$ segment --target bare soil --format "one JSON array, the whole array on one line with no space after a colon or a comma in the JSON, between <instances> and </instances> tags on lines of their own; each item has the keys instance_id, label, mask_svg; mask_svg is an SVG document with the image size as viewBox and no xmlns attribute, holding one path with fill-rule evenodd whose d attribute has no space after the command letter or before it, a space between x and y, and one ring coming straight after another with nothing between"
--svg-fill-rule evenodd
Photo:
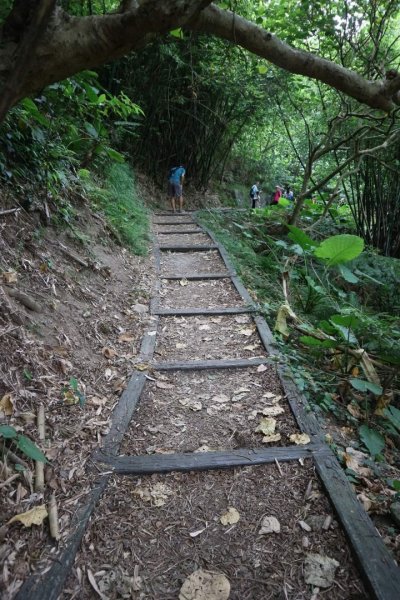
<instances>
[{"instance_id":1,"label":"bare soil","mask_svg":"<svg viewBox=\"0 0 400 600\"><path fill-rule=\"evenodd\" d=\"M3 567L0 577L0 596L8 598L12 596L43 555L50 552L45 547L50 541L47 518L42 525L25 528L19 523L5 524L14 516L48 502L51 493L55 491L58 507L62 547L68 536L71 518L83 502L92 482L92 475L85 469L90 463L90 454L108 431L111 412L132 373L133 363L137 360L142 337L149 321L148 304L154 280L154 270L151 258L137 258L114 243L101 218L94 217L85 206L79 206L80 217L74 224L75 234L69 229L44 228L36 215L21 213L2 218L0 241L1 270L13 274L14 283L6 285L0 274L0 292L4 301L0 315L0 399L10 394L12 404L11 415L3 415L0 423L11 425L42 448L50 462L45 469L45 492L34 491L34 463L26 458L26 471L14 477L13 459L9 457L0 462L0 528L0 561ZM36 420L39 403L44 405L46 418L46 442L39 441ZM17 291L24 294L37 304L38 311L31 311L12 294ZM86 268L71 256L76 256L88 264ZM22 454L13 447L14 452L22 459Z\"/></svg>"},{"instance_id":2,"label":"bare soil","mask_svg":"<svg viewBox=\"0 0 400 600\"><path fill-rule=\"evenodd\" d=\"M87 576L90 571L100 591L112 600L122 597L151 600L177 600L184 579L199 568L225 574L231 585L230 600L309 600L312 596L311 587L304 582L304 564L307 553L326 555L339 563L333 584L315 597L336 600L360 600L366 597L343 535L320 488L311 465L307 462L303 464L280 464L281 472L273 465L227 471L181 474L125 479L115 478L101 501L90 531L85 537L82 548L63 595L63 600L93 598L95 594ZM262 519L271 515L278 519L281 529L279 533L260 534ZM220 520L231 506L239 512L239 522L224 526ZM304 531L300 522L309 523L309 531Z\"/></svg>"},{"instance_id":3,"label":"bare soil","mask_svg":"<svg viewBox=\"0 0 400 600\"><path fill-rule=\"evenodd\" d=\"M162 284L160 292L160 304L162 308L183 308L196 307L200 308L233 307L238 307L246 305L233 285L229 280L208 280L202 281L186 280L184 279L180 281L174 280L170 281L166 280L162 280Z\"/></svg>"},{"instance_id":4,"label":"bare soil","mask_svg":"<svg viewBox=\"0 0 400 600\"><path fill-rule=\"evenodd\" d=\"M168 245L191 246L212 244L213 242L209 236L205 234L199 234L178 234L158 235L157 237L159 245Z\"/></svg>"},{"instance_id":5,"label":"bare soil","mask_svg":"<svg viewBox=\"0 0 400 600\"><path fill-rule=\"evenodd\" d=\"M235 316L193 317L161 317L160 319L155 356L159 361L206 360L212 359L259 358L267 357L266 351L263 346L252 318L248 315L239 315Z\"/></svg>"},{"instance_id":6,"label":"bare soil","mask_svg":"<svg viewBox=\"0 0 400 600\"><path fill-rule=\"evenodd\" d=\"M212 250L203 252L201 251L193 253L171 252L163 252L161 256L161 276L174 275L178 275L189 276L195 273L224 273L228 271L218 251Z\"/></svg>"},{"instance_id":7,"label":"bare soil","mask_svg":"<svg viewBox=\"0 0 400 600\"><path fill-rule=\"evenodd\" d=\"M290 445L289 435L299 432L275 372L272 368L260 372L254 367L250 369L237 369L190 372L174 372L167 374L156 373L156 380L147 382L121 450L122 454L139 454L159 452L189 452L264 447L271 444L264 443L262 433L255 431L263 417L263 411L276 410L276 432L281 434L281 440L276 441L273 445Z\"/></svg>"}]
</instances>

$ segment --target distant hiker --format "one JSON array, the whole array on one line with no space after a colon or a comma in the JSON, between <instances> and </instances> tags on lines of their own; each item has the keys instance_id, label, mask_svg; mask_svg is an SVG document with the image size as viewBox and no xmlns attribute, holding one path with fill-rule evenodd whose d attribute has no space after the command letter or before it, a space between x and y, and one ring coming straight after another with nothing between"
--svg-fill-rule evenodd
<instances>
[{"instance_id":1,"label":"distant hiker","mask_svg":"<svg viewBox=\"0 0 400 600\"><path fill-rule=\"evenodd\" d=\"M258 183L253 184L250 190L250 195L251 207L252 209L256 208L256 206L260 199L260 191L258 187L260 182L256 182Z\"/></svg>"},{"instance_id":2,"label":"distant hiker","mask_svg":"<svg viewBox=\"0 0 400 600\"><path fill-rule=\"evenodd\" d=\"M294 199L294 194L292 189L290 188L289 187L286 194L286 198L291 201L295 200Z\"/></svg>"},{"instance_id":3,"label":"distant hiker","mask_svg":"<svg viewBox=\"0 0 400 600\"><path fill-rule=\"evenodd\" d=\"M272 204L276 206L279 202L279 200L282 196L282 189L277 185L273 194L272 200Z\"/></svg>"},{"instance_id":4,"label":"distant hiker","mask_svg":"<svg viewBox=\"0 0 400 600\"><path fill-rule=\"evenodd\" d=\"M174 167L170 169L168 177L168 195L170 199L173 212L176 212L176 199L180 200L179 201L179 212L182 212L183 208L183 195L182 188L185 175L186 172L184 167L181 165L178 167Z\"/></svg>"}]
</instances>

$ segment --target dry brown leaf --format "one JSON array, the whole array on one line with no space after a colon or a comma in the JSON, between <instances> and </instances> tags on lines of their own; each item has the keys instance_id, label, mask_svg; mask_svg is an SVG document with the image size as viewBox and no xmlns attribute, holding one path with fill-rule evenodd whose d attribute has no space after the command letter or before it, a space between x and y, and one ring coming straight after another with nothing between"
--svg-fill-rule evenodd
<instances>
[{"instance_id":1,"label":"dry brown leaf","mask_svg":"<svg viewBox=\"0 0 400 600\"><path fill-rule=\"evenodd\" d=\"M18 514L11 518L8 522L8 524L15 522L20 522L26 527L30 527L33 525L41 525L43 521L48 515L48 513L45 505L37 506L26 512Z\"/></svg>"},{"instance_id":2,"label":"dry brown leaf","mask_svg":"<svg viewBox=\"0 0 400 600\"><path fill-rule=\"evenodd\" d=\"M183 349L187 347L187 345L182 343L178 343L174 346L178 349Z\"/></svg>"},{"instance_id":3,"label":"dry brown leaf","mask_svg":"<svg viewBox=\"0 0 400 600\"><path fill-rule=\"evenodd\" d=\"M227 512L223 514L220 518L220 522L224 525L232 525L237 523L240 519L240 515L238 511L233 507L228 507L228 508Z\"/></svg>"},{"instance_id":4,"label":"dry brown leaf","mask_svg":"<svg viewBox=\"0 0 400 600\"><path fill-rule=\"evenodd\" d=\"M266 371L267 370L267 366L263 364L262 364L258 366L257 371L257 372L261 373Z\"/></svg>"},{"instance_id":5,"label":"dry brown leaf","mask_svg":"<svg viewBox=\"0 0 400 600\"><path fill-rule=\"evenodd\" d=\"M253 345L248 345L243 348L244 350L253 351L257 348L257 345L255 344L251 344Z\"/></svg>"},{"instance_id":6,"label":"dry brown leaf","mask_svg":"<svg viewBox=\"0 0 400 600\"><path fill-rule=\"evenodd\" d=\"M3 272L2 275L4 282L8 284L16 283L18 278L17 273L13 271L8 271L10 272Z\"/></svg>"},{"instance_id":7,"label":"dry brown leaf","mask_svg":"<svg viewBox=\"0 0 400 600\"><path fill-rule=\"evenodd\" d=\"M156 383L156 387L160 389L173 389L174 387L174 385L173 384L161 381L157 381Z\"/></svg>"},{"instance_id":8,"label":"dry brown leaf","mask_svg":"<svg viewBox=\"0 0 400 600\"><path fill-rule=\"evenodd\" d=\"M267 516L263 518L259 532L259 535L262 535L272 533L279 533L281 529L280 524L276 517L272 516Z\"/></svg>"},{"instance_id":9,"label":"dry brown leaf","mask_svg":"<svg viewBox=\"0 0 400 600\"><path fill-rule=\"evenodd\" d=\"M181 279L179 282L180 285L183 286L187 286L189 283L190 282L186 279Z\"/></svg>"},{"instance_id":10,"label":"dry brown leaf","mask_svg":"<svg viewBox=\"0 0 400 600\"><path fill-rule=\"evenodd\" d=\"M259 424L255 430L255 432L259 432L265 435L266 436L271 435L275 433L276 423L276 419L268 417L266 417L261 419Z\"/></svg>"},{"instance_id":11,"label":"dry brown leaf","mask_svg":"<svg viewBox=\"0 0 400 600\"><path fill-rule=\"evenodd\" d=\"M368 456L362 452L358 451L351 447L348 447L343 455L344 460L347 468L364 477L369 477L372 472L370 468L362 466L368 458Z\"/></svg>"},{"instance_id":12,"label":"dry brown leaf","mask_svg":"<svg viewBox=\"0 0 400 600\"><path fill-rule=\"evenodd\" d=\"M376 405L376 407L374 411L374 414L378 416L384 416L384 412L386 408L390 405L393 400L394 394L393 396L393 392L388 392L390 393L380 395L377 400Z\"/></svg>"},{"instance_id":13,"label":"dry brown leaf","mask_svg":"<svg viewBox=\"0 0 400 600\"><path fill-rule=\"evenodd\" d=\"M363 417L363 413L362 412L357 404L351 404L351 403L347 405L347 411L354 417L358 419L360 419Z\"/></svg>"},{"instance_id":14,"label":"dry brown leaf","mask_svg":"<svg viewBox=\"0 0 400 600\"><path fill-rule=\"evenodd\" d=\"M199 569L191 574L184 582L181 588L179 596L179 600L228 600L230 593L230 585L229 581L224 574Z\"/></svg>"},{"instance_id":15,"label":"dry brown leaf","mask_svg":"<svg viewBox=\"0 0 400 600\"><path fill-rule=\"evenodd\" d=\"M294 442L297 445L305 445L311 442L309 435L305 433L300 434L296 433L297 434L291 434L290 437L290 441Z\"/></svg>"},{"instance_id":16,"label":"dry brown leaf","mask_svg":"<svg viewBox=\"0 0 400 600\"><path fill-rule=\"evenodd\" d=\"M1 398L0 403L0 413L2 412L6 416L10 416L13 414L14 410L14 402L13 398L11 394L6 394Z\"/></svg>"},{"instance_id":17,"label":"dry brown leaf","mask_svg":"<svg viewBox=\"0 0 400 600\"><path fill-rule=\"evenodd\" d=\"M304 567L305 582L308 584L324 588L330 587L334 581L336 569L339 567L339 563L334 559L318 554L307 554Z\"/></svg>"},{"instance_id":18,"label":"dry brown leaf","mask_svg":"<svg viewBox=\"0 0 400 600\"><path fill-rule=\"evenodd\" d=\"M262 411L263 415L272 417L277 416L284 413L285 412L283 407L273 405L275 406L271 406L265 407Z\"/></svg>"},{"instance_id":19,"label":"dry brown leaf","mask_svg":"<svg viewBox=\"0 0 400 600\"><path fill-rule=\"evenodd\" d=\"M243 328L239 330L239 334L246 336L251 336L253 333L253 329L247 328Z\"/></svg>"},{"instance_id":20,"label":"dry brown leaf","mask_svg":"<svg viewBox=\"0 0 400 600\"><path fill-rule=\"evenodd\" d=\"M134 365L134 367L136 370L143 371L150 369L150 367L149 363L138 363Z\"/></svg>"},{"instance_id":21,"label":"dry brown leaf","mask_svg":"<svg viewBox=\"0 0 400 600\"><path fill-rule=\"evenodd\" d=\"M275 398L276 394L275 394L271 392L267 392L263 394L263 398L270 399ZM263 366L262 364L261 366Z\"/></svg>"},{"instance_id":22,"label":"dry brown leaf","mask_svg":"<svg viewBox=\"0 0 400 600\"><path fill-rule=\"evenodd\" d=\"M134 336L130 335L125 333L125 334L120 335L118 339L119 339L120 342L126 342L128 343L134 341Z\"/></svg>"},{"instance_id":23,"label":"dry brown leaf","mask_svg":"<svg viewBox=\"0 0 400 600\"><path fill-rule=\"evenodd\" d=\"M276 434L267 435L263 437L262 441L263 443L267 443L276 442L281 440L281 435L280 433L276 433Z\"/></svg>"},{"instance_id":24,"label":"dry brown leaf","mask_svg":"<svg viewBox=\"0 0 400 600\"><path fill-rule=\"evenodd\" d=\"M357 495L358 500L361 502L366 512L368 512L371 510L372 506L372 502L369 497L362 493L361 493Z\"/></svg>"},{"instance_id":25,"label":"dry brown leaf","mask_svg":"<svg viewBox=\"0 0 400 600\"><path fill-rule=\"evenodd\" d=\"M114 349L105 347L102 349L102 353L105 358L110 359L116 356L117 354L117 353Z\"/></svg>"}]
</instances>

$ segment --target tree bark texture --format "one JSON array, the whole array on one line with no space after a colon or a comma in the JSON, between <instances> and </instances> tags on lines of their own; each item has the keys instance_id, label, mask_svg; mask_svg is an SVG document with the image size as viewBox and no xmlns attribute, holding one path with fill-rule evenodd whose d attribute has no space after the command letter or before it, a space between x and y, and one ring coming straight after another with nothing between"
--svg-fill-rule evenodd
<instances>
[{"instance_id":1,"label":"tree bark texture","mask_svg":"<svg viewBox=\"0 0 400 600\"><path fill-rule=\"evenodd\" d=\"M318 80L373 108L389 112L399 103L400 75L392 75L390 80L378 81L367 80L356 73L337 64L308 52L295 49L265 30L229 11L222 10L207 0L145 0L122 2L119 11L112 14L82 17L71 16L59 7L52 7L52 14L45 13L46 27L42 30L43 21L38 18L39 11L52 6L52 0L42 0L38 2L15 0L14 7L0 32L0 97L7 91L10 106L22 98L41 89L49 84L63 79L83 69L95 67L122 56L144 45L155 37L178 27L182 27L226 39L288 71ZM21 57L26 56L27 46L29 51L29 67L20 74ZM16 70L18 74L18 85L14 85ZM10 92L10 79L13 84Z\"/></svg>"}]
</instances>

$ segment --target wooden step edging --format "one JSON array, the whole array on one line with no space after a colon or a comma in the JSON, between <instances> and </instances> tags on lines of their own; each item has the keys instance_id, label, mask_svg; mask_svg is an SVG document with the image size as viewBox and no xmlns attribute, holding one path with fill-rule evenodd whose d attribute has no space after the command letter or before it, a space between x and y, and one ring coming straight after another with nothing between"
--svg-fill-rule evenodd
<instances>
[{"instance_id":1,"label":"wooden step edging","mask_svg":"<svg viewBox=\"0 0 400 600\"><path fill-rule=\"evenodd\" d=\"M192 230L178 230L160 231L156 232L158 236L159 235L180 235L199 234L204 234L204 230L199 228L200 229Z\"/></svg>"},{"instance_id":2,"label":"wooden step edging","mask_svg":"<svg viewBox=\"0 0 400 600\"><path fill-rule=\"evenodd\" d=\"M193 252L201 252L215 250L219 249L218 245L214 244L203 244L201 245L160 245L159 247L160 251L165 252L169 251L170 252L179 252L186 253Z\"/></svg>"},{"instance_id":3,"label":"wooden step edging","mask_svg":"<svg viewBox=\"0 0 400 600\"><path fill-rule=\"evenodd\" d=\"M161 275L161 279L166 280L183 280L185 279L189 281L193 280L194 281L209 280L226 279L230 279L236 274L227 272L225 273L200 273L196 275L191 274L171 275Z\"/></svg>"},{"instance_id":4,"label":"wooden step edging","mask_svg":"<svg viewBox=\"0 0 400 600\"><path fill-rule=\"evenodd\" d=\"M242 449L202 452L194 452L167 454L157 454L133 456L108 456L100 452L95 458L106 467L112 468L115 474L124 475L141 475L157 473L166 473L174 471L185 472L223 469L241 466L253 466L277 462L285 462L312 457L315 452L324 452L326 448L318 444L310 444L306 446L277 447L254 449Z\"/></svg>"},{"instance_id":5,"label":"wooden step edging","mask_svg":"<svg viewBox=\"0 0 400 600\"><path fill-rule=\"evenodd\" d=\"M236 307L196 308L197 307L180 309L165 309L158 307L154 307L151 314L162 316L188 316L203 315L207 316L216 315L228 315L249 314L254 313L257 309L250 307L246 307L240 308Z\"/></svg>"}]
</instances>

